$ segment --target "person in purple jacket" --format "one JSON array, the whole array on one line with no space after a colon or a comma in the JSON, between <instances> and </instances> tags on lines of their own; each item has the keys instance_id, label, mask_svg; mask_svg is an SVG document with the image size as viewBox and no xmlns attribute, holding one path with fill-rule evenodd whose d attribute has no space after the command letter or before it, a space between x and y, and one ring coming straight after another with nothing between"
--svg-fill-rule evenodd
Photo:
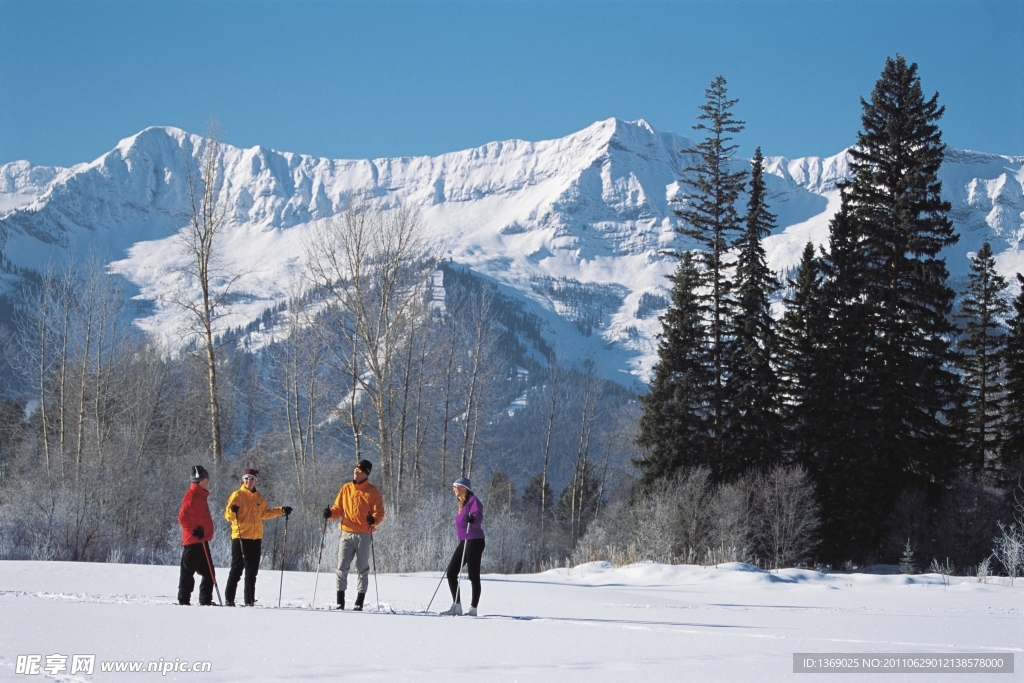
<instances>
[{"instance_id":1,"label":"person in purple jacket","mask_svg":"<svg viewBox=\"0 0 1024 683\"><path fill-rule=\"evenodd\" d=\"M463 614L458 578L462 566L466 566L472 589L472 601L470 609L464 614L468 616L476 616L481 591L480 574L481 559L485 546L485 539L482 527L483 515L483 506L472 490L470 480L461 476L453 484L453 492L459 502L459 509L455 517L457 535L460 541L454 552L446 573L453 600L452 607L440 614L456 616Z\"/></svg>"}]
</instances>

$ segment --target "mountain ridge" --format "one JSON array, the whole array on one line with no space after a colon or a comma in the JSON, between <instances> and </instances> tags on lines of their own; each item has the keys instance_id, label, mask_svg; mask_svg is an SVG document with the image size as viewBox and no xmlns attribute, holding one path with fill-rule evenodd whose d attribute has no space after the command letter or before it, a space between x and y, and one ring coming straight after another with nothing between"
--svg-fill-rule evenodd
<instances>
[{"instance_id":1,"label":"mountain ridge","mask_svg":"<svg viewBox=\"0 0 1024 683\"><path fill-rule=\"evenodd\" d=\"M596 357L604 375L634 386L642 382L654 361L655 338L661 327L656 315L638 315L644 297L665 297L674 261L664 253L693 246L674 230L679 224L672 211L693 140L657 129L644 120L629 122L611 117L562 138L540 141L506 140L432 157L338 160L257 147L221 146L219 200L229 213L221 250L243 274L236 286L240 298L222 323L231 328L247 322L285 298L302 265L304 235L314 223L332 218L358 196L368 196L388 207L403 204L416 209L451 261L494 282L544 316L550 336L569 362ZM206 139L178 128L153 126L126 138L97 159L67 168L34 166L21 160L0 166L0 252L13 265L38 271L72 253L99 250L111 269L132 284L134 296L153 304L136 323L172 345L182 322L166 296L176 283L174 235L188 222L187 165L196 167ZM962 243L945 252L955 278L967 273L966 255L991 240L1002 273L1024 269L1018 246L1024 233L1024 158L949 149L940 175ZM806 241L826 242L828 221L838 206L837 182L849 174L846 150L828 157L766 157L770 209L778 216L779 229L764 241L771 267L782 272L794 266ZM599 310L582 313L558 298L559 282L575 282L603 302ZM11 295L19 284L9 272L0 276L0 286ZM602 318L597 326L580 326L580 315ZM747 160L735 159L736 168L747 167Z\"/></svg>"}]
</instances>

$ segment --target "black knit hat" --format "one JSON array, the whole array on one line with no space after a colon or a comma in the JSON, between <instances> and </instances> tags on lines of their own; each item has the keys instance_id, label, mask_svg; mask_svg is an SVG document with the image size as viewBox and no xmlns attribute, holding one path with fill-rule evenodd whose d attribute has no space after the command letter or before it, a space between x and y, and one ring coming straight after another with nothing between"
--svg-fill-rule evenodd
<instances>
[{"instance_id":1,"label":"black knit hat","mask_svg":"<svg viewBox=\"0 0 1024 683\"><path fill-rule=\"evenodd\" d=\"M190 481L194 483L197 483L204 479L209 479L209 472L201 465L196 465L191 468Z\"/></svg>"},{"instance_id":2,"label":"black knit hat","mask_svg":"<svg viewBox=\"0 0 1024 683\"><path fill-rule=\"evenodd\" d=\"M367 460L363 459L357 462L357 468L367 475L369 475L372 469L372 463Z\"/></svg>"}]
</instances>

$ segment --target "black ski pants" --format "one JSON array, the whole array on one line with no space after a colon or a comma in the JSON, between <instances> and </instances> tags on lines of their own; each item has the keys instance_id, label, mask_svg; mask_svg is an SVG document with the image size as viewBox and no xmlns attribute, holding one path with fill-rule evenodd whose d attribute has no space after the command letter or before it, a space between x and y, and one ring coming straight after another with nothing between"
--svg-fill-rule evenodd
<instances>
[{"instance_id":1,"label":"black ski pants","mask_svg":"<svg viewBox=\"0 0 1024 683\"><path fill-rule=\"evenodd\" d=\"M191 596L195 584L194 574L198 573L201 577L199 592L199 605L213 605L212 597L214 584L211 572L212 567L208 557L209 548L207 542L184 545L181 559L178 592L178 603L184 605L190 604Z\"/></svg>"},{"instance_id":2,"label":"black ski pants","mask_svg":"<svg viewBox=\"0 0 1024 683\"><path fill-rule=\"evenodd\" d=\"M459 593L458 576L462 566L467 566L468 575L472 586L472 607L478 607L481 590L480 574L481 560L485 545L485 539L471 539L467 541L460 541L454 552L446 572L449 586L454 602L461 602L461 597ZM459 565L463 558L463 549L465 545L465 559L463 565Z\"/></svg>"},{"instance_id":3,"label":"black ski pants","mask_svg":"<svg viewBox=\"0 0 1024 683\"><path fill-rule=\"evenodd\" d=\"M244 587L244 604L250 606L254 605L256 580L261 556L261 539L232 539L232 556L230 570L225 590L225 602L234 603L238 583L244 571L245 576Z\"/></svg>"}]
</instances>

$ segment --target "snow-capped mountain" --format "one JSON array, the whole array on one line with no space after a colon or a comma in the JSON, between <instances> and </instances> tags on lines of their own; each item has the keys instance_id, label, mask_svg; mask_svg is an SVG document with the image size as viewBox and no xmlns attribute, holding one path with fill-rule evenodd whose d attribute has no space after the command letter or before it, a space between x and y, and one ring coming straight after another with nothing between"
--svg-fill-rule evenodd
<instances>
[{"instance_id":1,"label":"snow-capped mountain","mask_svg":"<svg viewBox=\"0 0 1024 683\"><path fill-rule=\"evenodd\" d=\"M657 131L644 121L608 119L564 138L539 142L505 141L439 156L365 160L332 160L265 149L222 146L219 200L230 218L220 246L225 269L241 274L225 327L243 325L288 296L302 266L304 237L311 225L343 211L354 196L371 196L389 205L414 206L450 260L492 280L506 293L521 299L546 321L548 339L568 361L592 356L607 375L629 384L643 379L653 362L659 310L668 294L666 277L676 265L664 250L686 248L671 210L690 139ZM181 254L174 237L188 219L187 162L196 167L205 140L178 129L153 127L126 139L95 161L65 169L33 166L24 160L0 166L0 250L6 262L3 287L15 286L14 267L41 270L47 263L95 249L134 287L136 297L153 303L136 323L174 344L182 325L167 293L175 291ZM967 272L967 255L989 240L1005 275L1024 269L1018 245L1024 233L1024 159L949 149L940 175L962 240L946 256L954 278ZM838 206L836 183L847 175L846 154L823 158L768 158L769 208L778 215L779 230L765 241L771 267L780 270L794 267L806 242L825 243L828 221Z\"/></svg>"}]
</instances>

